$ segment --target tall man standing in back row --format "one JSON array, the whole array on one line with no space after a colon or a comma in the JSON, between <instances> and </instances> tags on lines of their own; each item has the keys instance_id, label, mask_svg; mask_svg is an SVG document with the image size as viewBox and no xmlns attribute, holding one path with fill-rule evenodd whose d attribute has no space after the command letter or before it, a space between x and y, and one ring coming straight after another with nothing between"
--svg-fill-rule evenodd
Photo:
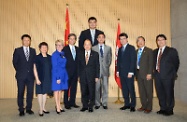
<instances>
[{"instance_id":1,"label":"tall man standing in back row","mask_svg":"<svg viewBox=\"0 0 187 122\"><path fill-rule=\"evenodd\" d=\"M99 44L93 47L92 49L97 52L99 53L100 70L100 75L99 80L100 81L96 82L95 99L95 109L99 109L101 104L101 99L102 101L102 105L104 109L108 109L107 105L108 101L108 78L110 73L109 69L111 64L112 58L112 52L111 47L108 46L104 44L105 40L105 34L99 34L97 38L97 39L99 43Z\"/></svg>"},{"instance_id":2,"label":"tall man standing in back row","mask_svg":"<svg viewBox=\"0 0 187 122\"><path fill-rule=\"evenodd\" d=\"M84 41L87 39L91 41L92 46L94 46L98 44L98 42L97 38L100 33L105 33L101 31L97 29L96 30L97 24L97 19L94 17L90 17L88 20L89 29L82 31L79 38L79 46L80 50L84 50L84 46L82 45L84 45Z\"/></svg>"}]
</instances>

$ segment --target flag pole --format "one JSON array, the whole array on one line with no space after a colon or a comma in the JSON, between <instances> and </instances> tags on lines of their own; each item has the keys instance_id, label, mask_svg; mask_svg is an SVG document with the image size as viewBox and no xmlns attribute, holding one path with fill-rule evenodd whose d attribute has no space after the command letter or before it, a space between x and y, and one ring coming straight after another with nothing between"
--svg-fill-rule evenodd
<instances>
[{"instance_id":1,"label":"flag pole","mask_svg":"<svg viewBox=\"0 0 187 122\"><path fill-rule=\"evenodd\" d=\"M117 99L114 103L117 104L122 104L123 103L120 99L120 89L118 85ZM118 18L118 25L120 21L120 18ZM117 37L118 39L118 34ZM115 73L115 75L116 75L116 74Z\"/></svg>"}]
</instances>

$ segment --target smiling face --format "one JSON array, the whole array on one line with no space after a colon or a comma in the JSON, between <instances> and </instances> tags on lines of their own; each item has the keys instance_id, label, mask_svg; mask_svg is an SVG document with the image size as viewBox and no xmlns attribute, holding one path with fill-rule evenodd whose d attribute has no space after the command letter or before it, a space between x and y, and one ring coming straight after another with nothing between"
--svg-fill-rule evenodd
<instances>
[{"instance_id":1,"label":"smiling face","mask_svg":"<svg viewBox=\"0 0 187 122\"><path fill-rule=\"evenodd\" d=\"M70 36L68 40L69 44L71 45L75 45L76 41L76 40L75 36Z\"/></svg>"},{"instance_id":2,"label":"smiling face","mask_svg":"<svg viewBox=\"0 0 187 122\"><path fill-rule=\"evenodd\" d=\"M105 40L105 36L103 34L99 34L97 39L99 43L100 44L104 44Z\"/></svg>"},{"instance_id":3,"label":"smiling face","mask_svg":"<svg viewBox=\"0 0 187 122\"><path fill-rule=\"evenodd\" d=\"M30 38L26 37L25 36L22 40L22 45L28 47L30 46L31 42Z\"/></svg>"},{"instance_id":4,"label":"smiling face","mask_svg":"<svg viewBox=\"0 0 187 122\"><path fill-rule=\"evenodd\" d=\"M84 43L84 49L87 51L91 50L92 46L91 41L89 40L85 40Z\"/></svg>"},{"instance_id":5,"label":"smiling face","mask_svg":"<svg viewBox=\"0 0 187 122\"><path fill-rule=\"evenodd\" d=\"M61 41L57 41L55 45L56 46L56 50L60 52L62 51L63 47L63 43Z\"/></svg>"},{"instance_id":6,"label":"smiling face","mask_svg":"<svg viewBox=\"0 0 187 122\"><path fill-rule=\"evenodd\" d=\"M140 48L144 47L145 46L145 42L143 38L141 38L141 37L137 39L137 47Z\"/></svg>"},{"instance_id":7,"label":"smiling face","mask_svg":"<svg viewBox=\"0 0 187 122\"><path fill-rule=\"evenodd\" d=\"M42 45L40 49L40 52L43 54L47 54L48 51L48 47L46 45Z\"/></svg>"},{"instance_id":8,"label":"smiling face","mask_svg":"<svg viewBox=\"0 0 187 122\"><path fill-rule=\"evenodd\" d=\"M97 23L97 21L95 20L89 20L88 24L90 29L96 29Z\"/></svg>"},{"instance_id":9,"label":"smiling face","mask_svg":"<svg viewBox=\"0 0 187 122\"><path fill-rule=\"evenodd\" d=\"M119 38L122 45L124 45L128 43L128 38L127 40L126 36L120 36Z\"/></svg>"},{"instance_id":10,"label":"smiling face","mask_svg":"<svg viewBox=\"0 0 187 122\"><path fill-rule=\"evenodd\" d=\"M159 48L161 48L165 46L166 46L166 40L162 37L158 37L156 41Z\"/></svg>"}]
</instances>

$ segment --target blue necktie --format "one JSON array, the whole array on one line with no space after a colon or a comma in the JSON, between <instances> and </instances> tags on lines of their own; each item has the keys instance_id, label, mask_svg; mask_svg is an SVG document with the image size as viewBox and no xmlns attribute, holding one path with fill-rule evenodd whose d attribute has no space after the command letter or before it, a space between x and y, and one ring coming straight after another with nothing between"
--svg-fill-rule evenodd
<instances>
[{"instance_id":1,"label":"blue necktie","mask_svg":"<svg viewBox=\"0 0 187 122\"><path fill-rule=\"evenodd\" d=\"M101 45L100 47L100 52L102 59L103 57L103 50Z\"/></svg>"},{"instance_id":2,"label":"blue necktie","mask_svg":"<svg viewBox=\"0 0 187 122\"><path fill-rule=\"evenodd\" d=\"M138 57L137 63L138 67L140 65L140 61L142 52L142 48L140 48L138 52L138 54L137 59Z\"/></svg>"}]
</instances>

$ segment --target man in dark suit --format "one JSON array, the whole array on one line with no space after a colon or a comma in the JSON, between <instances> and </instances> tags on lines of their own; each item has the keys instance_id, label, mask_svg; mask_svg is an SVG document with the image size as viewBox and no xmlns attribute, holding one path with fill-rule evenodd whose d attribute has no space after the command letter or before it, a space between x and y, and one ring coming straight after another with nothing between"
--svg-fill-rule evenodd
<instances>
[{"instance_id":1,"label":"man in dark suit","mask_svg":"<svg viewBox=\"0 0 187 122\"><path fill-rule=\"evenodd\" d=\"M174 85L177 74L177 73L179 66L179 59L177 50L175 48L169 47L166 44L167 37L163 34L159 34L156 38L156 42L158 46L158 48L154 50L154 74L156 90L159 101L160 109L161 110L157 111L157 114L162 114L168 116L175 114L173 112L173 110L175 101L174 98Z\"/></svg>"},{"instance_id":2,"label":"man in dark suit","mask_svg":"<svg viewBox=\"0 0 187 122\"><path fill-rule=\"evenodd\" d=\"M104 33L103 32L97 29L96 30L97 23L97 19L95 17L91 17L88 19L89 29L82 31L79 38L79 46L80 50L84 50L83 44L84 46L84 41L87 39L91 41L92 46L97 45L98 43L98 42L97 38L100 33Z\"/></svg>"},{"instance_id":3,"label":"man in dark suit","mask_svg":"<svg viewBox=\"0 0 187 122\"><path fill-rule=\"evenodd\" d=\"M27 34L25 34L21 37L23 46L15 49L14 51L13 58L13 65L16 71L16 77L17 81L18 93L17 100L19 108L20 116L24 116L25 115L24 110L24 105L23 98L25 89L25 85L27 88L27 94L26 103L27 101L26 109L26 113L30 114L34 114L35 113L31 110L32 108L33 91L34 81L34 76L33 69L34 61L36 54L35 49L31 48L30 45L31 41L31 37Z\"/></svg>"},{"instance_id":4,"label":"man in dark suit","mask_svg":"<svg viewBox=\"0 0 187 122\"><path fill-rule=\"evenodd\" d=\"M144 111L144 113L150 113L152 111L152 107L153 89L153 82L152 78L153 68L153 53L152 49L149 48L145 46L145 38L143 36L139 36L137 39L137 48L138 46L137 53L137 71L136 76L138 83L139 92L141 104L141 107L137 110L140 111Z\"/></svg>"},{"instance_id":5,"label":"man in dark suit","mask_svg":"<svg viewBox=\"0 0 187 122\"><path fill-rule=\"evenodd\" d=\"M122 110L130 109L131 112L134 112L135 110L136 100L135 95L134 82L134 78L136 66L136 52L134 46L128 44L128 35L125 33L121 33L119 36L120 41L122 45L123 46L119 48L117 60L117 73L116 75L121 78L120 79L122 88L122 91L125 102L124 106L119 109Z\"/></svg>"},{"instance_id":6,"label":"man in dark suit","mask_svg":"<svg viewBox=\"0 0 187 122\"><path fill-rule=\"evenodd\" d=\"M100 73L99 56L99 54L91 49L92 45L90 40L85 40L84 45L84 47L85 51L82 51L79 56L79 59L78 64L79 62L78 69L78 75L80 79L81 91L81 99L83 106L81 110L79 110L83 112L87 110L90 112L93 112L93 108L95 101L95 83L98 82Z\"/></svg>"},{"instance_id":7,"label":"man in dark suit","mask_svg":"<svg viewBox=\"0 0 187 122\"><path fill-rule=\"evenodd\" d=\"M67 60L66 66L66 70L67 70L69 78L68 83L68 90L65 90L64 93L64 104L66 109L71 109L71 107L79 108L78 107L80 106L76 105L76 100L77 84L78 78L77 69L77 65L79 49L75 45L77 37L76 36L74 33L72 33L68 35L68 39L69 45L64 47L63 50L65 54L65 56Z\"/></svg>"}]
</instances>

